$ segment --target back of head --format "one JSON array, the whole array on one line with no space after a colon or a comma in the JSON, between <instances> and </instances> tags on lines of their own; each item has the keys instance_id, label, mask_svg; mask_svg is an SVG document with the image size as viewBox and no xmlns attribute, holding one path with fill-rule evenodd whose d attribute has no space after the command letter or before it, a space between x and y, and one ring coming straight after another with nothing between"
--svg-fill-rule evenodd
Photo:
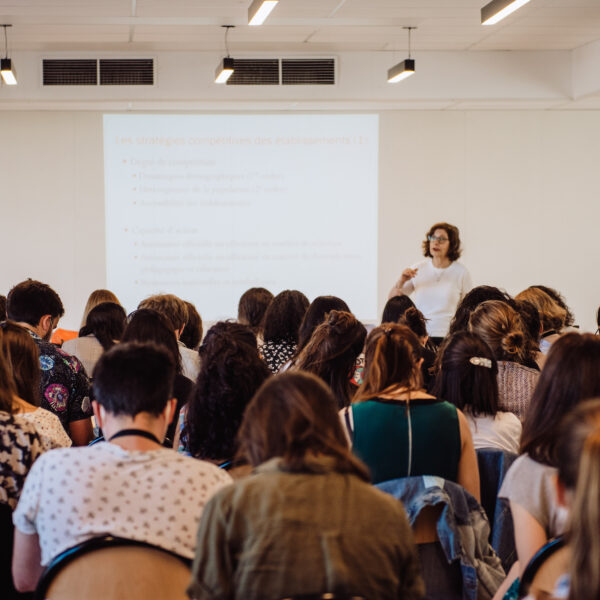
<instances>
[{"instance_id":1,"label":"back of head","mask_svg":"<svg viewBox=\"0 0 600 600\"><path fill-rule=\"evenodd\" d=\"M425 316L415 307L410 307L403 314L398 321L399 324L405 325L411 329L420 339L426 338L428 335Z\"/></svg>"},{"instance_id":2,"label":"back of head","mask_svg":"<svg viewBox=\"0 0 600 600\"><path fill-rule=\"evenodd\" d=\"M63 317L64 312L64 308L58 294L47 285L41 282L29 279L14 286L10 291L7 297L7 315L10 320L17 322L23 322L35 327L43 316L49 315L53 318Z\"/></svg>"},{"instance_id":3,"label":"back of head","mask_svg":"<svg viewBox=\"0 0 600 600\"><path fill-rule=\"evenodd\" d=\"M128 322L121 338L121 342L129 342L152 343L162 346L168 350L175 365L176 373L181 373L181 359L176 337L170 321L162 314L154 309L144 308L136 311L129 316Z\"/></svg>"},{"instance_id":4,"label":"back of head","mask_svg":"<svg viewBox=\"0 0 600 600\"><path fill-rule=\"evenodd\" d=\"M12 369L12 374L18 396L27 402L35 406L40 406L40 394L39 389L40 375L39 352L38 347L27 330L13 322L7 321L0 326L3 333L1 341L4 355L9 362Z\"/></svg>"},{"instance_id":5,"label":"back of head","mask_svg":"<svg viewBox=\"0 0 600 600\"><path fill-rule=\"evenodd\" d=\"M544 292L551 297L553 301L565 311L566 315L564 326L569 327L573 325L575 321L574 316L572 312L561 293L556 290L556 289L541 285L536 285L531 287L539 289Z\"/></svg>"},{"instance_id":6,"label":"back of head","mask_svg":"<svg viewBox=\"0 0 600 600\"><path fill-rule=\"evenodd\" d=\"M414 302L406 295L402 295L400 296L394 296L388 300L383 310L381 323L397 323L404 314L409 308L415 308Z\"/></svg>"},{"instance_id":7,"label":"back of head","mask_svg":"<svg viewBox=\"0 0 600 600\"><path fill-rule=\"evenodd\" d=\"M337 400L340 409L350 403L351 389L350 380L354 371L356 360L363 348L366 335L366 328L349 312L333 310L325 315L325 320L315 329L312 336L304 348L293 362L295 368L310 372L320 377L330 386Z\"/></svg>"},{"instance_id":8,"label":"back of head","mask_svg":"<svg viewBox=\"0 0 600 600\"><path fill-rule=\"evenodd\" d=\"M12 374L12 371L9 359L5 354L2 342L3 335L2 328L0 328L0 411L9 413L13 413L13 397L16 393L16 390Z\"/></svg>"},{"instance_id":9,"label":"back of head","mask_svg":"<svg viewBox=\"0 0 600 600\"><path fill-rule=\"evenodd\" d=\"M337 472L354 474L368 482L369 477L365 466L350 453L338 414L337 405L331 392L319 378L308 373L288 371L268 379L257 392L247 409L239 433L240 454L255 466L275 457L281 457L283 468L291 472L311 471L311 459L318 454L334 460L334 468Z\"/></svg>"},{"instance_id":10,"label":"back of head","mask_svg":"<svg viewBox=\"0 0 600 600\"><path fill-rule=\"evenodd\" d=\"M298 344L297 355L305 347L315 330L324 320L326 315L332 310L350 312L348 305L341 298L334 296L317 296L308 307L300 325L298 336Z\"/></svg>"},{"instance_id":11,"label":"back of head","mask_svg":"<svg viewBox=\"0 0 600 600\"><path fill-rule=\"evenodd\" d=\"M386 394L396 389L403 388L410 390L419 389L422 385L422 378L419 363L422 351L422 347L416 335L407 326L390 323L385 323L371 331L367 337L365 355L365 366L363 382L355 397L354 402L364 401L382 394Z\"/></svg>"},{"instance_id":12,"label":"back of head","mask_svg":"<svg viewBox=\"0 0 600 600\"><path fill-rule=\"evenodd\" d=\"M480 415L487 415L494 416L498 410L497 362L489 346L475 334L468 332L458 332L448 337L440 350L439 369L435 385L434 395L450 402L461 410L466 411L476 417Z\"/></svg>"},{"instance_id":13,"label":"back of head","mask_svg":"<svg viewBox=\"0 0 600 600\"><path fill-rule=\"evenodd\" d=\"M535 306L529 302L522 300L515 300L515 307L521 318L526 333L532 346L538 351L541 331L541 321L539 313Z\"/></svg>"},{"instance_id":14,"label":"back of head","mask_svg":"<svg viewBox=\"0 0 600 600\"><path fill-rule=\"evenodd\" d=\"M83 314L80 328L84 327L86 323L89 312L96 306L105 302L110 302L120 304L119 300L114 293L106 289L96 289L90 295L86 303Z\"/></svg>"},{"instance_id":15,"label":"back of head","mask_svg":"<svg viewBox=\"0 0 600 600\"><path fill-rule=\"evenodd\" d=\"M504 301L485 301L472 312L469 321L469 330L479 336L490 346L497 360L504 360L520 362L526 357L526 337L520 317L516 311Z\"/></svg>"},{"instance_id":16,"label":"back of head","mask_svg":"<svg viewBox=\"0 0 600 600\"><path fill-rule=\"evenodd\" d=\"M171 330L181 330L185 325L187 321L187 308L185 302L173 294L162 294L151 296L140 302L137 309L152 309L160 313L168 319L172 325Z\"/></svg>"},{"instance_id":17,"label":"back of head","mask_svg":"<svg viewBox=\"0 0 600 600\"><path fill-rule=\"evenodd\" d=\"M185 300L185 304L187 309L187 320L183 331L180 337L180 341L185 344L188 349L197 350L202 339L203 333L203 324L200 315L193 304Z\"/></svg>"},{"instance_id":18,"label":"back of head","mask_svg":"<svg viewBox=\"0 0 600 600\"><path fill-rule=\"evenodd\" d=\"M298 344L298 334L300 325L309 305L309 302L305 295L298 291L294 290L285 290L273 298L265 312L263 337L265 341L279 342L283 341L294 344Z\"/></svg>"},{"instance_id":19,"label":"back of head","mask_svg":"<svg viewBox=\"0 0 600 600\"><path fill-rule=\"evenodd\" d=\"M512 305L513 301L507 293L496 287L490 286L478 286L469 291L460 302L457 308L454 316L450 324L449 333L454 333L458 331L466 331L468 328L469 319L472 312L482 303L489 300L495 300L507 302Z\"/></svg>"},{"instance_id":20,"label":"back of head","mask_svg":"<svg viewBox=\"0 0 600 600\"><path fill-rule=\"evenodd\" d=\"M105 350L113 346L115 342L121 339L126 323L126 315L125 311L121 305L113 302L104 302L95 306L88 314L86 322L84 326L79 333L80 338L91 334L95 336Z\"/></svg>"},{"instance_id":21,"label":"back of head","mask_svg":"<svg viewBox=\"0 0 600 600\"><path fill-rule=\"evenodd\" d=\"M184 431L182 437L185 446L192 456L208 459L229 459L233 457L235 448L235 438L246 407L255 393L271 373L259 356L254 333L250 328L242 324L233 322L219 322L209 329L199 351L201 358L201 365L195 388L186 411Z\"/></svg>"},{"instance_id":22,"label":"back of head","mask_svg":"<svg viewBox=\"0 0 600 600\"><path fill-rule=\"evenodd\" d=\"M273 294L265 288L259 287L255 287L247 290L240 298L238 305L238 321L243 324L248 325L257 335L261 332L264 316L268 306L273 298Z\"/></svg>"},{"instance_id":23,"label":"back of head","mask_svg":"<svg viewBox=\"0 0 600 600\"><path fill-rule=\"evenodd\" d=\"M536 287L530 287L516 295L515 300L528 302L536 308L539 314L543 331L550 331L552 330L559 331L565 326L567 317L567 312L544 291Z\"/></svg>"},{"instance_id":24,"label":"back of head","mask_svg":"<svg viewBox=\"0 0 600 600\"><path fill-rule=\"evenodd\" d=\"M116 345L101 356L94 370L94 379L93 386L96 401L108 412L114 415L126 415L132 417L142 412L157 416L161 414L172 395L175 370L174 362L168 351L154 344L122 343Z\"/></svg>"},{"instance_id":25,"label":"back of head","mask_svg":"<svg viewBox=\"0 0 600 600\"><path fill-rule=\"evenodd\" d=\"M559 424L562 418L583 400L600 396L600 338L591 334L568 333L562 336L553 343L549 350L545 364L531 399L530 405L524 422L521 440L521 453L527 452L533 459L556 467L556 437Z\"/></svg>"},{"instance_id":26,"label":"back of head","mask_svg":"<svg viewBox=\"0 0 600 600\"><path fill-rule=\"evenodd\" d=\"M569 598L573 600L597 600L600 596L600 571L598 567L600 560L600 539L598 532L600 525L600 399L596 398L582 403L565 416L559 427L557 441L557 457L558 477L567 490L575 493L570 510L570 538L571 558Z\"/></svg>"}]
</instances>

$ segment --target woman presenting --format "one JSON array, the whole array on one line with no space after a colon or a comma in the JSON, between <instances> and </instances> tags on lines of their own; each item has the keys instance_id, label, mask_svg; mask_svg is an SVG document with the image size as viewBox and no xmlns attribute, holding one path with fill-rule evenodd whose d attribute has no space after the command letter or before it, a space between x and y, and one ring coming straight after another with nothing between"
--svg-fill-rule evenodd
<instances>
[{"instance_id":1,"label":"woman presenting","mask_svg":"<svg viewBox=\"0 0 600 600\"><path fill-rule=\"evenodd\" d=\"M470 275L467 269L457 260L461 253L460 241L458 228L447 223L437 223L430 228L423 243L423 253L426 259L404 270L401 277L391 291L389 297L400 295L412 295L415 304L428 320L427 328L430 338L434 343L439 344L448 331L450 321L459 302L472 287Z\"/></svg>"}]
</instances>

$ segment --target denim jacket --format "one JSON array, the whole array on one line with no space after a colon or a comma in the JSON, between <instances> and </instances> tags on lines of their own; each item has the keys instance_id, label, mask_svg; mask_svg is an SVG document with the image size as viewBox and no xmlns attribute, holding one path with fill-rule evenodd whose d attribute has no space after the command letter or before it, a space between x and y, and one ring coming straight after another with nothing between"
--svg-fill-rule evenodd
<instances>
[{"instance_id":1,"label":"denim jacket","mask_svg":"<svg viewBox=\"0 0 600 600\"><path fill-rule=\"evenodd\" d=\"M402 501L405 507L410 523L414 525L417 517L424 507L437 505L441 503L444 507L438 521L437 532L441 546L449 563L459 559L463 581L463 600L488 600L492 598L505 576L500 560L489 544L490 527L486 515L476 499L458 484L433 476L421 476L396 479L380 483L376 487Z\"/></svg>"}]
</instances>

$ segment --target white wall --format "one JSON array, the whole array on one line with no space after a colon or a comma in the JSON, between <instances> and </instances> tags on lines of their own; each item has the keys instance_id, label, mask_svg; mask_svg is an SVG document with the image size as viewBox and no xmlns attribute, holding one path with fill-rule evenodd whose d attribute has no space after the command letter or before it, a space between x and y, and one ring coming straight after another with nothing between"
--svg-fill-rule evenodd
<instances>
[{"instance_id":1,"label":"white wall","mask_svg":"<svg viewBox=\"0 0 600 600\"><path fill-rule=\"evenodd\" d=\"M433 221L446 220L459 225L465 246L463 260L473 275L474 283L498 285L514 294L530 284L540 283L558 288L566 297L583 329L595 329L594 314L600 300L600 281L595 272L600 257L597 224L600 220L600 111L391 111L381 112L380 170L379 305L384 304L389 288L403 267L419 258L422 235ZM0 190L0 213L2 222L0 292L5 294L13 284L29 276L49 283L59 292L68 311L61 326L77 328L85 300L91 290L105 285L102 128L101 112L17 111L0 111L0 163L3 175Z\"/></svg>"}]
</instances>

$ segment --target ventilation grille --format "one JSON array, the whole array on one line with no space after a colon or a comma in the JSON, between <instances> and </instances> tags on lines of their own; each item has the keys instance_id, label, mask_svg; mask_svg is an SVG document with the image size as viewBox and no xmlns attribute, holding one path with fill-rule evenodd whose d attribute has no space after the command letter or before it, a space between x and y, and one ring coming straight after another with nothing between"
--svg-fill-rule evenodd
<instances>
[{"instance_id":1,"label":"ventilation grille","mask_svg":"<svg viewBox=\"0 0 600 600\"><path fill-rule=\"evenodd\" d=\"M100 62L100 85L154 85L154 71L152 59L102 59Z\"/></svg>"},{"instance_id":2,"label":"ventilation grille","mask_svg":"<svg viewBox=\"0 0 600 600\"><path fill-rule=\"evenodd\" d=\"M282 85L331 85L335 84L335 59L282 59Z\"/></svg>"},{"instance_id":3,"label":"ventilation grille","mask_svg":"<svg viewBox=\"0 0 600 600\"><path fill-rule=\"evenodd\" d=\"M226 85L279 85L279 59L234 59L234 72L228 80Z\"/></svg>"},{"instance_id":4,"label":"ventilation grille","mask_svg":"<svg viewBox=\"0 0 600 600\"><path fill-rule=\"evenodd\" d=\"M97 61L84 59L66 60L43 60L43 85L47 86L54 85L66 86L71 85L97 85Z\"/></svg>"}]
</instances>

